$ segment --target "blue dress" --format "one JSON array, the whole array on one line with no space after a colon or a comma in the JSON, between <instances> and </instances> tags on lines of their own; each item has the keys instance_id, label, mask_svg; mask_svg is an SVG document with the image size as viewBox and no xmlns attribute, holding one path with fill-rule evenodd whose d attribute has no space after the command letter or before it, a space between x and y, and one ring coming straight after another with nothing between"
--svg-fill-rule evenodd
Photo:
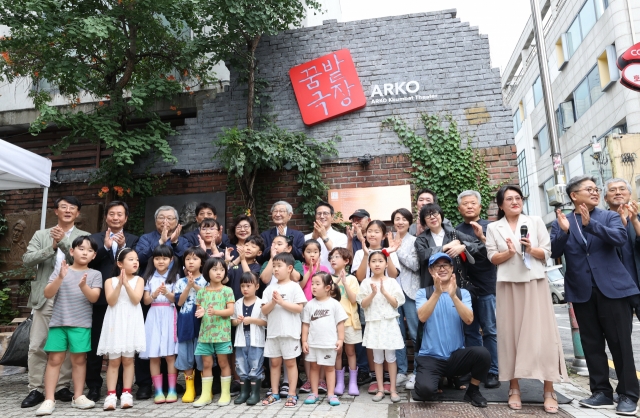
<instances>
[{"instance_id":1,"label":"blue dress","mask_svg":"<svg viewBox=\"0 0 640 418\"><path fill-rule=\"evenodd\" d=\"M146 345L146 350L140 353L139 357L145 359L163 357L177 354L178 350L177 329L177 314L174 303L168 300L164 295L160 294L152 303L147 315L145 323ZM152 278L145 285L144 290L152 293L164 283L166 279L166 275L160 275L156 272ZM167 291L173 293L175 284L165 284Z\"/></svg>"}]
</instances>

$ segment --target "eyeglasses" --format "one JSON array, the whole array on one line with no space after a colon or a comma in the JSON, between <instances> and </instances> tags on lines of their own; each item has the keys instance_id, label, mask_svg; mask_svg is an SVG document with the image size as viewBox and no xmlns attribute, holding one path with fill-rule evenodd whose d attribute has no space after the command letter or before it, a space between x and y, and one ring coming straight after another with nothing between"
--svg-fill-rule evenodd
<instances>
[{"instance_id":1,"label":"eyeglasses","mask_svg":"<svg viewBox=\"0 0 640 418\"><path fill-rule=\"evenodd\" d=\"M251 228L251 226L249 225L238 225L234 228L237 230L250 230Z\"/></svg>"},{"instance_id":2,"label":"eyeglasses","mask_svg":"<svg viewBox=\"0 0 640 418\"><path fill-rule=\"evenodd\" d=\"M505 201L508 202L521 202L523 199L519 196L515 196L511 197L505 198Z\"/></svg>"},{"instance_id":3,"label":"eyeglasses","mask_svg":"<svg viewBox=\"0 0 640 418\"><path fill-rule=\"evenodd\" d=\"M433 212L431 213L425 214L424 218L427 219L433 218L437 218L440 214L437 212Z\"/></svg>"},{"instance_id":4,"label":"eyeglasses","mask_svg":"<svg viewBox=\"0 0 640 418\"><path fill-rule=\"evenodd\" d=\"M616 188L614 187L608 189L608 192L612 193L628 191L628 189L626 186L623 186L619 187Z\"/></svg>"},{"instance_id":5,"label":"eyeglasses","mask_svg":"<svg viewBox=\"0 0 640 418\"><path fill-rule=\"evenodd\" d=\"M602 193L600 192L603 190L597 187L596 188L588 187L589 188L579 189L575 191L587 191L588 193L593 195Z\"/></svg>"},{"instance_id":6,"label":"eyeglasses","mask_svg":"<svg viewBox=\"0 0 640 418\"><path fill-rule=\"evenodd\" d=\"M58 208L60 210L66 211L67 210L76 210L77 208L77 206L73 205L59 205Z\"/></svg>"},{"instance_id":7,"label":"eyeglasses","mask_svg":"<svg viewBox=\"0 0 640 418\"><path fill-rule=\"evenodd\" d=\"M316 212L316 218L327 217L331 216L331 213L329 212Z\"/></svg>"},{"instance_id":8,"label":"eyeglasses","mask_svg":"<svg viewBox=\"0 0 640 418\"><path fill-rule=\"evenodd\" d=\"M176 220L176 217L172 216L162 216L162 215L157 217L157 220L162 221L166 220L170 222Z\"/></svg>"},{"instance_id":9,"label":"eyeglasses","mask_svg":"<svg viewBox=\"0 0 640 418\"><path fill-rule=\"evenodd\" d=\"M278 209L280 210L273 210L272 213L275 214L283 214L283 215L288 213L288 212L285 208L285 210Z\"/></svg>"},{"instance_id":10,"label":"eyeglasses","mask_svg":"<svg viewBox=\"0 0 640 418\"><path fill-rule=\"evenodd\" d=\"M451 268L452 266L449 264L436 264L438 265L433 265L432 268L437 271L438 270L447 270Z\"/></svg>"}]
</instances>

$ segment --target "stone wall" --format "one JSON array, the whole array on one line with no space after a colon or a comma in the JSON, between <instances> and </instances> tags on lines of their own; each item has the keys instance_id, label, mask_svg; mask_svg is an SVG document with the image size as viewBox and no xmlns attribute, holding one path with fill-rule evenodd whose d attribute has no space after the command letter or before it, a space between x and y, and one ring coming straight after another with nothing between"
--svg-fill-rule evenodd
<instances>
[{"instance_id":1,"label":"stone wall","mask_svg":"<svg viewBox=\"0 0 640 418\"><path fill-rule=\"evenodd\" d=\"M455 17L455 10L443 11L338 23L332 20L320 26L292 30L262 39L257 50L259 77L268 82L267 94L271 98L267 106L255 110L256 115L271 114L279 126L295 131L302 131L319 141L338 136L342 139L338 144L339 158L359 157L366 153L377 156L404 152L394 132L381 129L381 121L390 116L402 116L411 125L416 124L422 112L452 114L462 130L477 137L474 146L482 148L511 145L513 141L511 115L502 105L499 68L491 68L488 37L480 34L477 29ZM309 128L303 124L288 73L291 67L343 48L350 50L368 102L366 108ZM232 71L230 88L210 101L205 101L196 118L186 119L184 126L178 127L180 135L170 140L174 154L178 159L177 167L191 169L215 169L221 165L212 159L216 149L212 143L224 127L245 127L246 91L238 81L237 72ZM371 95L376 84L382 89L385 83L405 83L413 80L420 84L419 95L436 97L429 100L400 103L372 104ZM155 170L164 173L174 166L157 163Z\"/></svg>"}]
</instances>

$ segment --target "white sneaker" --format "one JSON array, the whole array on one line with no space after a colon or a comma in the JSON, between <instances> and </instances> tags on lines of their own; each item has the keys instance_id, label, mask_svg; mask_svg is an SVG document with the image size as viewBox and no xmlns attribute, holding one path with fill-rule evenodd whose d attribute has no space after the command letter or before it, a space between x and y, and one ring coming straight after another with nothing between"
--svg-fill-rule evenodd
<instances>
[{"instance_id":1,"label":"white sneaker","mask_svg":"<svg viewBox=\"0 0 640 418\"><path fill-rule=\"evenodd\" d=\"M413 390L415 386L415 381L416 377L415 374L411 374L408 376L408 380L405 386L405 389L408 390Z\"/></svg>"},{"instance_id":2,"label":"white sneaker","mask_svg":"<svg viewBox=\"0 0 640 418\"><path fill-rule=\"evenodd\" d=\"M109 394L105 399L104 403L103 410L107 411L110 410L115 410L117 405L117 398L115 394Z\"/></svg>"},{"instance_id":3,"label":"white sneaker","mask_svg":"<svg viewBox=\"0 0 640 418\"><path fill-rule=\"evenodd\" d=\"M132 407L133 405L133 396L128 392L123 392L120 398L120 405L121 409L127 409Z\"/></svg>"},{"instance_id":4,"label":"white sneaker","mask_svg":"<svg viewBox=\"0 0 640 418\"><path fill-rule=\"evenodd\" d=\"M76 399L75 396L72 400L71 406L72 408L83 409L90 409L95 407L95 402L88 399L85 395L82 395Z\"/></svg>"},{"instance_id":5,"label":"white sneaker","mask_svg":"<svg viewBox=\"0 0 640 418\"><path fill-rule=\"evenodd\" d=\"M400 386L404 385L407 381L408 380L406 375L401 373L398 373L397 375L396 382L396 386Z\"/></svg>"},{"instance_id":6,"label":"white sneaker","mask_svg":"<svg viewBox=\"0 0 640 418\"><path fill-rule=\"evenodd\" d=\"M54 412L55 408L55 401L53 400L45 400L36 412L36 416L41 416L50 415Z\"/></svg>"}]
</instances>

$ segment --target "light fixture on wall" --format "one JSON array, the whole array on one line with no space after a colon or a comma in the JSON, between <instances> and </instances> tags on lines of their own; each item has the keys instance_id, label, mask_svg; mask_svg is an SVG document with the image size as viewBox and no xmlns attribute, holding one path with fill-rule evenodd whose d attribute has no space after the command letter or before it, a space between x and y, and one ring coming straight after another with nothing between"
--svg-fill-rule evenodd
<instances>
[{"instance_id":1,"label":"light fixture on wall","mask_svg":"<svg viewBox=\"0 0 640 418\"><path fill-rule=\"evenodd\" d=\"M186 177L190 176L190 171L186 169L171 169L170 172L174 175L181 177Z\"/></svg>"},{"instance_id":2,"label":"light fixture on wall","mask_svg":"<svg viewBox=\"0 0 640 418\"><path fill-rule=\"evenodd\" d=\"M362 157L360 157L359 156L358 161L362 166L363 169L366 169L369 164L373 159L373 158L370 154L366 154Z\"/></svg>"}]
</instances>

